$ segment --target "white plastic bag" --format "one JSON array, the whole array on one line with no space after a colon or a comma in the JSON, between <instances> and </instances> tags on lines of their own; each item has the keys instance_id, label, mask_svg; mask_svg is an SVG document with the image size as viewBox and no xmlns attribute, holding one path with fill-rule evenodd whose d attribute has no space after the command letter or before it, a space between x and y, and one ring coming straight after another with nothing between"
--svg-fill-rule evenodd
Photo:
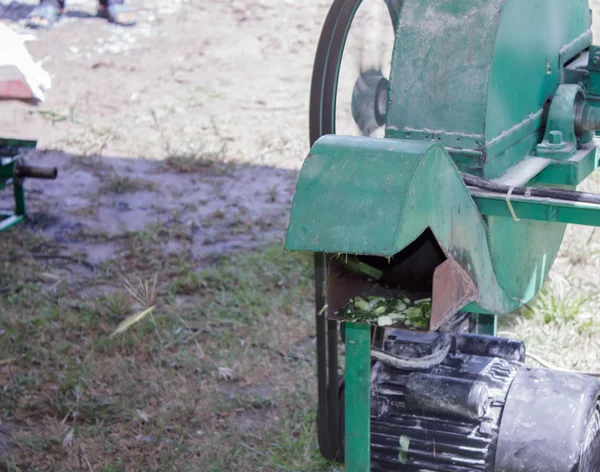
<instances>
[{"instance_id":1,"label":"white plastic bag","mask_svg":"<svg viewBox=\"0 0 600 472\"><path fill-rule=\"evenodd\" d=\"M4 24L0 23L0 100L14 99L37 103L45 99L43 91L49 89L51 85L51 77L41 66L32 59L25 46L23 38Z\"/></svg>"}]
</instances>

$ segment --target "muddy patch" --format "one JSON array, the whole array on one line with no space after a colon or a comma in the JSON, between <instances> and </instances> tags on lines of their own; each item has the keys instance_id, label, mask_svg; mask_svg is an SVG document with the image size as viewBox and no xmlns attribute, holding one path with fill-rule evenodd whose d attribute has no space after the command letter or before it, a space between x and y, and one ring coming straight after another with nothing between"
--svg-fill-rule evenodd
<instances>
[{"instance_id":1,"label":"muddy patch","mask_svg":"<svg viewBox=\"0 0 600 472\"><path fill-rule=\"evenodd\" d=\"M233 165L221 162L203 164L204 168L191 172L184 172L166 162L137 159L85 157L50 151L32 153L25 158L30 164L59 167L59 178L54 181L26 181L29 215L28 227L58 242L68 254L82 254L90 263L97 264L115 257L122 248L122 241L134 234L143 239L164 241L162 248L166 253L186 253L192 259L209 259L219 254L251 249L263 245L283 237L292 201L297 172L263 166ZM10 198L2 198L0 205L8 206ZM5 190L6 197L10 197L9 190Z\"/></svg>"}]
</instances>

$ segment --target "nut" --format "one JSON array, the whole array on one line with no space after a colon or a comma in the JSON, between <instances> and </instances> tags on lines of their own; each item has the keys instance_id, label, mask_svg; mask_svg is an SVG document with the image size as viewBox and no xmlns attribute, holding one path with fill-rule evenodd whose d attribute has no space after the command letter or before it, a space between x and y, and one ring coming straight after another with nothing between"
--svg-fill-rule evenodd
<instances>
[{"instance_id":1,"label":"nut","mask_svg":"<svg viewBox=\"0 0 600 472\"><path fill-rule=\"evenodd\" d=\"M549 142L554 145L561 144L563 139L563 135L561 131L551 131L549 134Z\"/></svg>"}]
</instances>

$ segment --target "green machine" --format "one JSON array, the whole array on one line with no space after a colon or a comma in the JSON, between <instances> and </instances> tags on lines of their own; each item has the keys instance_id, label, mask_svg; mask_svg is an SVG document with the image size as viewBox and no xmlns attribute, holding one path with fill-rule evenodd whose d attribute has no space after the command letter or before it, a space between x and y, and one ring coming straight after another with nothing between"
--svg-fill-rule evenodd
<instances>
[{"instance_id":1,"label":"green machine","mask_svg":"<svg viewBox=\"0 0 600 472\"><path fill-rule=\"evenodd\" d=\"M14 209L9 211L0 211L0 232L8 229L24 220L26 213L26 205L24 191L24 182L25 178L29 178L48 179L53 180L57 178L58 169L45 167L29 166L24 163L24 154L36 148L37 142L29 140L10 139L0 138L0 191L8 187L12 187L14 199Z\"/></svg>"},{"instance_id":2,"label":"green machine","mask_svg":"<svg viewBox=\"0 0 600 472\"><path fill-rule=\"evenodd\" d=\"M285 249L315 253L319 447L326 458L345 463L347 472L386 471L435 472L600 472L600 382L591 377L524 366L525 348L522 342L496 337L496 317L519 309L538 292L554 262L568 223L600 226L600 196L575 190L598 166L598 146L594 133L600 129L600 48L592 46L591 15L588 0L335 0L325 21L315 60L310 101L310 152L299 175ZM390 313L392 305L430 306L425 322L411 323L406 314ZM344 71L355 48L351 38L358 30L360 67L350 67L352 79L347 83ZM359 44L361 39L390 33L391 49L378 40L371 50ZM352 309L361 303L386 319L362 319ZM339 338L345 343L343 372L338 365ZM375 3L385 16L360 15Z\"/></svg>"}]
</instances>

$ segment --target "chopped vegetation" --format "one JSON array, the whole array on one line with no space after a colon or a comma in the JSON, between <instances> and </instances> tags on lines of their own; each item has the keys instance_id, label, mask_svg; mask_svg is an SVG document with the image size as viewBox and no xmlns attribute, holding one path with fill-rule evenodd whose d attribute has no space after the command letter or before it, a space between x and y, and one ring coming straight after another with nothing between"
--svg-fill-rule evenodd
<instances>
[{"instance_id":1,"label":"chopped vegetation","mask_svg":"<svg viewBox=\"0 0 600 472\"><path fill-rule=\"evenodd\" d=\"M425 329L429 327L429 323L431 312L431 298L413 301L406 297L397 298L393 297L356 297L352 299L341 309L336 312L335 317L344 321L359 322L373 324L380 326L399 326L410 328Z\"/></svg>"},{"instance_id":2,"label":"chopped vegetation","mask_svg":"<svg viewBox=\"0 0 600 472\"><path fill-rule=\"evenodd\" d=\"M0 470L15 471L93 470L98 471L326 471L332 469L317 452L315 424L314 338L312 316L311 257L286 253L279 246L222 259L217 265L197 269L186 253L169 255L160 250L161 235L145 239L139 234L124 240L118 257L99 267L91 267L76 256L65 256L55 243L28 232L22 226L1 235L0 242L0 416L1 428L11 428L9 443L0 442Z\"/></svg>"}]
</instances>

